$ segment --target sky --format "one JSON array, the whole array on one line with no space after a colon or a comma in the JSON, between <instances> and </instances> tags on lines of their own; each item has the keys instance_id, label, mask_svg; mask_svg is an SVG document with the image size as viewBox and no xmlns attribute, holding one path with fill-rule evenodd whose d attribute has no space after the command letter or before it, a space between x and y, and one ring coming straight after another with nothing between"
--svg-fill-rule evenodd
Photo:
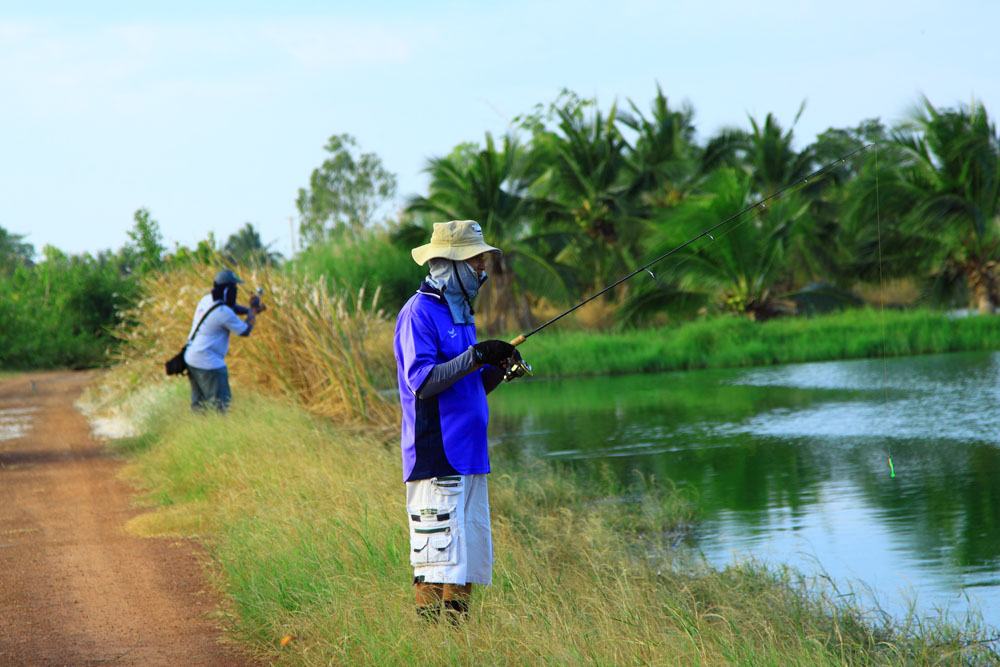
<instances>
[{"instance_id":1,"label":"sky","mask_svg":"<svg viewBox=\"0 0 1000 667\"><path fill-rule=\"evenodd\" d=\"M448 153L454 145L505 133L514 117L555 100L563 88L597 100L601 109L631 101L646 112L659 84L672 105L690 104L700 140L772 112L786 128L803 102L807 105L794 130L800 149L829 127L852 127L871 117L891 125L908 116L924 95L939 108L981 101L991 114L1000 114L1000 4L994 0L843 0L837 3L805 1L670 0L449 2L267 2L243 1L146 3L124 2L0 2L0 226L40 248L48 244L73 253L116 249L126 243L134 212L144 206L159 223L167 245L193 246L212 232L220 242L250 221L272 249L288 256L298 219L294 199L326 156L323 148L331 134L349 133L399 178L398 208L412 195L425 193L427 159Z\"/></svg>"}]
</instances>

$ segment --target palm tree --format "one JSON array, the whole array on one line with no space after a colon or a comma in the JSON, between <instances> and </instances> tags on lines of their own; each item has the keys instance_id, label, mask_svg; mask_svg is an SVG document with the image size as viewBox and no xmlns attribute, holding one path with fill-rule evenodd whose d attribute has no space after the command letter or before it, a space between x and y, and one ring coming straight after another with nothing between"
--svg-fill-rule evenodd
<instances>
[{"instance_id":1,"label":"palm tree","mask_svg":"<svg viewBox=\"0 0 1000 667\"><path fill-rule=\"evenodd\" d=\"M808 272L820 273L837 285L847 289L859 279L878 279L878 239L868 233L867 222L859 226L854 224L869 212L874 216L876 209L875 187L867 191L863 184L872 173L869 161L881 152L882 169L891 168L893 161L886 153L887 130L878 119L868 119L853 128L831 128L820 134L808 148L817 166L835 163L841 157L854 153L853 157L837 164L826 173L822 189L816 188L809 191L813 196L811 212L814 219L816 242L803 263ZM890 227L887 223L882 233L890 234ZM855 153L867 145L868 152ZM874 223L869 230L875 231Z\"/></svg>"},{"instance_id":2,"label":"palm tree","mask_svg":"<svg viewBox=\"0 0 1000 667\"><path fill-rule=\"evenodd\" d=\"M281 261L281 254L268 250L271 244L263 245L260 236L251 223L247 222L243 227L229 237L222 249L223 253L229 261L240 264L251 265L260 265L275 264Z\"/></svg>"},{"instance_id":3,"label":"palm tree","mask_svg":"<svg viewBox=\"0 0 1000 667\"><path fill-rule=\"evenodd\" d=\"M408 212L430 214L439 220L472 219L480 223L489 242L503 250L503 255L489 266L490 282L483 286L481 302L485 302L486 325L494 330L505 331L531 325L531 294L568 293L568 269L549 259L546 252L548 239L533 232L531 221L537 204L529 194L532 183L531 157L512 136L505 136L498 147L491 134L486 133L484 148L463 145L446 157L432 158L426 170L432 175L428 196L412 198L407 207Z\"/></svg>"},{"instance_id":4,"label":"palm tree","mask_svg":"<svg viewBox=\"0 0 1000 667\"><path fill-rule=\"evenodd\" d=\"M794 149L794 128L805 109L803 101L788 131L784 130L773 114L768 113L762 124L750 115L751 131L735 128L726 128L708 141L701 155L701 169L705 174L721 166L742 168L753 175L752 182L759 196L766 196L808 175L814 168L815 161L811 146L800 152Z\"/></svg>"},{"instance_id":5,"label":"palm tree","mask_svg":"<svg viewBox=\"0 0 1000 667\"><path fill-rule=\"evenodd\" d=\"M925 98L908 123L891 135L889 157L894 163L891 169L885 168L885 155L875 183L873 163L862 184L870 190L878 185L881 215L899 227L894 239L906 244L905 254L890 246L900 261L889 264L893 271L920 271L938 285L963 285L971 305L983 313L994 311L1000 303L1000 281L997 271L1000 266L1000 143L995 124L991 122L984 107L978 102L952 109L939 110Z\"/></svg>"},{"instance_id":6,"label":"palm tree","mask_svg":"<svg viewBox=\"0 0 1000 667\"><path fill-rule=\"evenodd\" d=\"M619 113L618 121L636 133L635 141L630 144L626 141L625 163L629 173L631 194L636 195L649 210L676 205L693 188L693 182L702 174L698 169L698 148L695 141L695 129L692 123L693 112L686 104L680 111L670 108L661 88L657 84L657 94L652 103L651 114L648 119L630 99L633 114Z\"/></svg>"},{"instance_id":7,"label":"palm tree","mask_svg":"<svg viewBox=\"0 0 1000 667\"><path fill-rule=\"evenodd\" d=\"M558 256L561 261L577 266L581 284L604 285L610 277L616 277L634 264L634 258L647 225L642 218L637 193L631 186L631 176L625 155L626 143L616 125L617 109L614 105L605 117L598 109L587 119L582 105L557 108L558 130L541 132L535 135L534 148L541 162L549 168L539 180L544 200L544 217L547 227L568 233L574 241Z\"/></svg>"},{"instance_id":8,"label":"palm tree","mask_svg":"<svg viewBox=\"0 0 1000 667\"><path fill-rule=\"evenodd\" d=\"M794 128L804 110L804 102L800 107L788 131L783 130L773 114L768 113L763 124L759 124L752 116L750 120L753 131L746 136L744 161L753 173L753 183L759 194L766 196L807 176L814 168L814 160L809 148L799 152L793 148Z\"/></svg>"},{"instance_id":9,"label":"palm tree","mask_svg":"<svg viewBox=\"0 0 1000 667\"><path fill-rule=\"evenodd\" d=\"M790 196L776 201L764 208L758 208L724 227L711 239L706 237L674 254L658 271L662 275L657 285L671 285L664 293L664 299L697 301L698 295L714 301L721 310L745 314L752 319L763 320L794 307L776 296L775 290L781 279L789 241L797 225L808 223L809 200L799 196ZM704 183L700 194L692 195L673 211L667 212L655 242L647 254L651 258L661 255L746 207L758 199L753 175L729 166L716 170ZM650 307L657 305L648 290L636 297Z\"/></svg>"},{"instance_id":10,"label":"palm tree","mask_svg":"<svg viewBox=\"0 0 1000 667\"><path fill-rule=\"evenodd\" d=\"M831 279L839 274L838 234L840 229L838 216L835 186L850 175L844 170L832 171L820 178L804 180L820 166L817 150L822 150L824 156L830 149L828 142L813 144L798 152L794 146L794 128L806 107L803 101L788 130L784 130L774 115L769 112L762 123L750 116L751 131L729 129L722 132L709 142L703 153L702 168L707 169L723 165L740 169L749 174L755 200L763 198L790 186L809 202L810 216L795 227L786 247L785 268L781 281L784 289L789 290L800 284Z\"/></svg>"}]
</instances>

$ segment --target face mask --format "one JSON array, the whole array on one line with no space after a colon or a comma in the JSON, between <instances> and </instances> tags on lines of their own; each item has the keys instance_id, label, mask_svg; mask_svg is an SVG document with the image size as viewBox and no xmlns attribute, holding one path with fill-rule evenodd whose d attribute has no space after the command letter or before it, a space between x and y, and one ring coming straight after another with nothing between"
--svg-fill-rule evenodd
<instances>
[{"instance_id":1,"label":"face mask","mask_svg":"<svg viewBox=\"0 0 1000 667\"><path fill-rule=\"evenodd\" d=\"M232 307L236 304L237 293L238 289L236 284L227 284L225 285L214 285L212 289L212 296L214 301L223 301L227 306Z\"/></svg>"},{"instance_id":2,"label":"face mask","mask_svg":"<svg viewBox=\"0 0 1000 667\"><path fill-rule=\"evenodd\" d=\"M430 274L427 280L429 284L441 291L452 315L453 321L457 324L474 324L474 312L472 303L480 287L485 281L487 277L485 271L477 273L465 261L455 261L437 258L432 258L429 262Z\"/></svg>"}]
</instances>

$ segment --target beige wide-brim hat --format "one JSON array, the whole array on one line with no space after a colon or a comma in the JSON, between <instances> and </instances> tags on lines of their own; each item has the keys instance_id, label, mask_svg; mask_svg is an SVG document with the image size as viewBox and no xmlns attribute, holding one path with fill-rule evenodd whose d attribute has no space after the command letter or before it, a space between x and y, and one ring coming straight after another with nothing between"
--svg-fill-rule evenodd
<instances>
[{"instance_id":1,"label":"beige wide-brim hat","mask_svg":"<svg viewBox=\"0 0 1000 667\"><path fill-rule=\"evenodd\" d=\"M500 250L485 243L481 227L477 222L470 220L458 220L454 221L434 223L432 235L429 243L410 250L415 262L419 265L424 265L430 258L443 258L457 261L466 260L485 252L492 252L498 255L503 254Z\"/></svg>"}]
</instances>

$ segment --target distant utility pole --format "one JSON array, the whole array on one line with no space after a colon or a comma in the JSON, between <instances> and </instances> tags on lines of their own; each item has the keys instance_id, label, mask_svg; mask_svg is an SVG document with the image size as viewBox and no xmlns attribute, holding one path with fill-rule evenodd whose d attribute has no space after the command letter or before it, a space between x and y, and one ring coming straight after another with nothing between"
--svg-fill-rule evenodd
<instances>
[{"instance_id":1,"label":"distant utility pole","mask_svg":"<svg viewBox=\"0 0 1000 667\"><path fill-rule=\"evenodd\" d=\"M294 257L296 251L295 248L294 216L288 216L289 226L290 230L291 250L291 255Z\"/></svg>"}]
</instances>

